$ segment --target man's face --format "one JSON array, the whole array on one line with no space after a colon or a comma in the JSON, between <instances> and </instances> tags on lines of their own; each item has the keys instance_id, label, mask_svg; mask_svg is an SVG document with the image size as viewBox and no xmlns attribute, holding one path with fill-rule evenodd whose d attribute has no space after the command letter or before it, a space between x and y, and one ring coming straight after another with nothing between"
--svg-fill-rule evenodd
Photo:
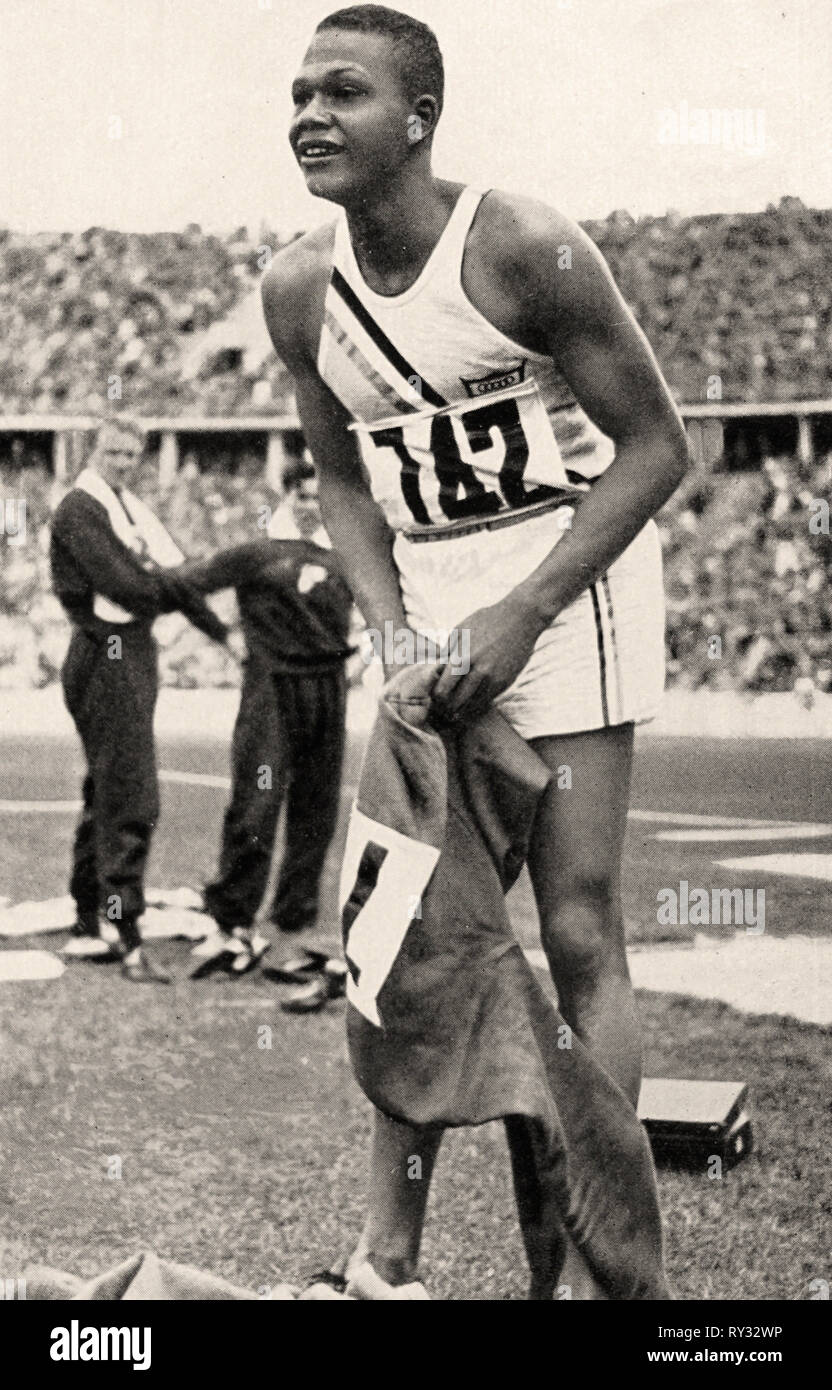
<instances>
[{"instance_id":1,"label":"man's face","mask_svg":"<svg viewBox=\"0 0 832 1390\"><path fill-rule=\"evenodd\" d=\"M322 523L318 497L318 478L302 480L292 492L290 498L292 514L302 539L310 539Z\"/></svg>"},{"instance_id":2,"label":"man's face","mask_svg":"<svg viewBox=\"0 0 832 1390\"><path fill-rule=\"evenodd\" d=\"M137 475L143 452L143 445L139 438L126 431L121 431L116 427L104 426L100 432L90 463L109 486L129 488Z\"/></svg>"},{"instance_id":3,"label":"man's face","mask_svg":"<svg viewBox=\"0 0 832 1390\"><path fill-rule=\"evenodd\" d=\"M295 109L290 128L290 142L312 194L344 205L371 191L400 168L408 152L407 124L412 108L406 98L392 42L384 35L328 30L315 36L291 90Z\"/></svg>"}]
</instances>

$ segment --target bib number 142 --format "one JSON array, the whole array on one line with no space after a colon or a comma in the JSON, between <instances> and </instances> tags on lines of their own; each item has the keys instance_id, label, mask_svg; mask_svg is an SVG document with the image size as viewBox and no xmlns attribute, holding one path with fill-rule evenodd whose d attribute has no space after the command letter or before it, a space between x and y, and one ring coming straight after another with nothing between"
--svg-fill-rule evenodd
<instances>
[{"instance_id":1,"label":"bib number 142","mask_svg":"<svg viewBox=\"0 0 832 1390\"><path fill-rule=\"evenodd\" d=\"M505 457L498 476L499 492L488 489L460 454L450 415L435 415L431 423L430 448L439 485L439 506L448 520L487 516L508 507L513 509L530 505L556 494L558 489L548 485L526 486L523 475L529 458L529 449L517 402L512 399L503 399L463 413L459 418L465 430L472 453L477 454L493 447L492 429L498 429L505 443ZM430 516L419 486L419 466L404 442L404 426L395 425L380 430L372 435L376 447L391 447L400 459L402 495L414 520L419 525L433 525L437 519Z\"/></svg>"}]
</instances>

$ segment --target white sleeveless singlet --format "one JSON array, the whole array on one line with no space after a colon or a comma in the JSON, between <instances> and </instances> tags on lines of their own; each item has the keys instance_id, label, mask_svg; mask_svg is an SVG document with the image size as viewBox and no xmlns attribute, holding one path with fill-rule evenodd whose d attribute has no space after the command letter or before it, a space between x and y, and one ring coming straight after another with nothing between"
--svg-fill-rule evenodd
<instances>
[{"instance_id":1,"label":"white sleeveless singlet","mask_svg":"<svg viewBox=\"0 0 832 1390\"><path fill-rule=\"evenodd\" d=\"M382 296L369 289L358 267L343 213L336 225L332 264L318 351L318 372L351 416L374 496L393 530L412 536L450 535L488 521L497 524L574 500L613 461L614 445L589 419L550 357L518 345L492 325L472 304L462 287L462 265L467 237L483 193L465 186L444 231L415 284L397 296Z\"/></svg>"}]
</instances>

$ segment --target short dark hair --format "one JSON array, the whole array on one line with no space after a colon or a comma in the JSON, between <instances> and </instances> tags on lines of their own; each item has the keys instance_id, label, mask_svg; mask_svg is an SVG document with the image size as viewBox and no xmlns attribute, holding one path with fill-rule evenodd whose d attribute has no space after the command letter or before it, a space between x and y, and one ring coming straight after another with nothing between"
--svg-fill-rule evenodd
<instances>
[{"instance_id":1,"label":"short dark hair","mask_svg":"<svg viewBox=\"0 0 832 1390\"><path fill-rule=\"evenodd\" d=\"M301 458L287 465L282 474L282 483L284 492L288 494L294 491L304 482L316 477L315 469L312 463L306 459Z\"/></svg>"},{"instance_id":2,"label":"short dark hair","mask_svg":"<svg viewBox=\"0 0 832 1390\"><path fill-rule=\"evenodd\" d=\"M411 16L381 5L363 4L344 8L329 15L317 26L316 32L333 29L351 30L364 33L375 33L387 36L395 46L401 69L402 79L408 98L412 100L425 93L434 95L441 113L444 93L444 69L442 56L435 34L427 25Z\"/></svg>"}]
</instances>

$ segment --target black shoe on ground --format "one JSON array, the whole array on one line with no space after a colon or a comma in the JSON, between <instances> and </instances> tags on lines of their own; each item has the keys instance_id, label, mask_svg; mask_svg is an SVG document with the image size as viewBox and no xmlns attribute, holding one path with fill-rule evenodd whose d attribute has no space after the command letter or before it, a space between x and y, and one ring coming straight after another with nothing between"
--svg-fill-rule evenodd
<instances>
[{"instance_id":1,"label":"black shoe on ground","mask_svg":"<svg viewBox=\"0 0 832 1390\"><path fill-rule=\"evenodd\" d=\"M229 931L219 930L194 949L192 953L199 961L191 973L191 978L198 980L218 972L223 971L236 978L248 973L256 967L271 948L271 943L252 928L238 927Z\"/></svg>"},{"instance_id":2,"label":"black shoe on ground","mask_svg":"<svg viewBox=\"0 0 832 1390\"><path fill-rule=\"evenodd\" d=\"M299 948L272 966L264 967L263 974L269 979L281 983L307 985L312 977L324 971L329 957L326 952L308 947Z\"/></svg>"},{"instance_id":3,"label":"black shoe on ground","mask_svg":"<svg viewBox=\"0 0 832 1390\"><path fill-rule=\"evenodd\" d=\"M200 980L220 971L229 971L237 955L244 950L243 944L229 932L218 929L193 949L192 955L198 962L190 974L191 979Z\"/></svg>"},{"instance_id":4,"label":"black shoe on ground","mask_svg":"<svg viewBox=\"0 0 832 1390\"><path fill-rule=\"evenodd\" d=\"M330 959L326 964L322 972L308 985L295 991L287 998L280 1003L283 1012L303 1014L320 1011L328 1002L346 996L347 969L345 963L337 959Z\"/></svg>"}]
</instances>

